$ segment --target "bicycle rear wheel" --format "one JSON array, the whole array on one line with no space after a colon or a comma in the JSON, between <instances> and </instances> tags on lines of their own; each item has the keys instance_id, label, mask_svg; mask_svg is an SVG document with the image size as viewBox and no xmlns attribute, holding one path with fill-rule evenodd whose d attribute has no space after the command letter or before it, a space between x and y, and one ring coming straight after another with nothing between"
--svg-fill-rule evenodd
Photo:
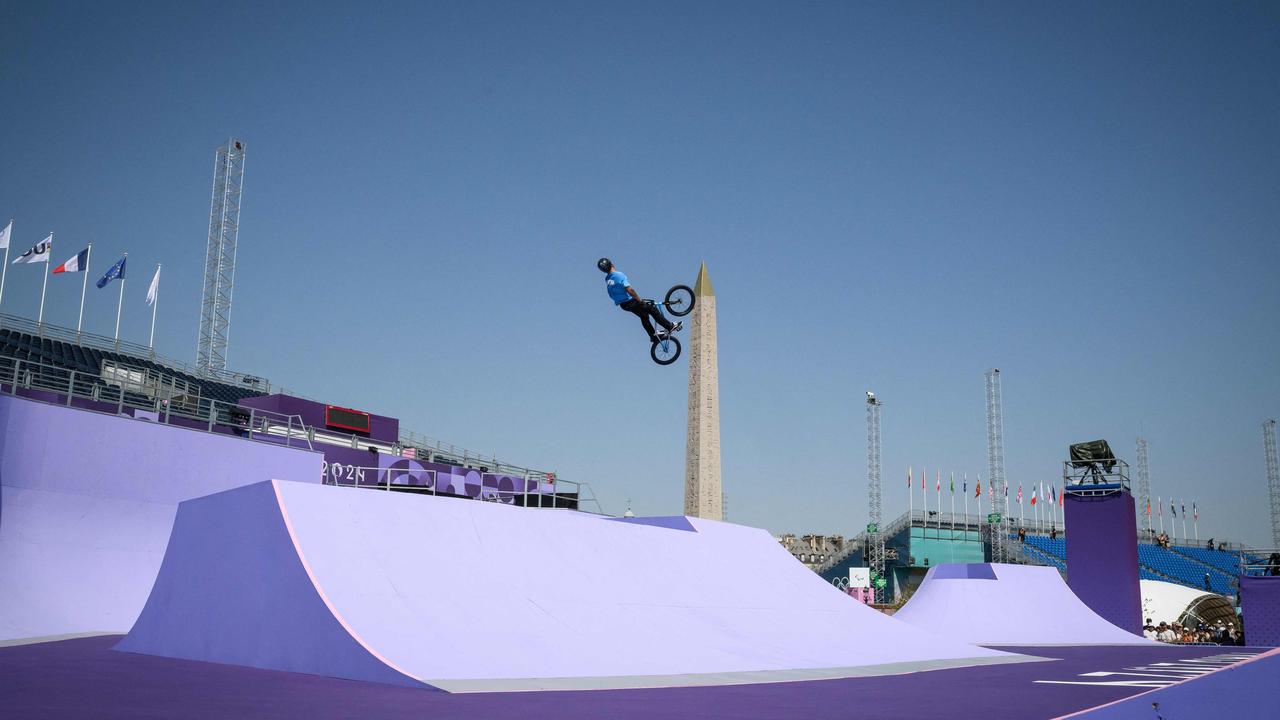
<instances>
[{"instance_id":1,"label":"bicycle rear wheel","mask_svg":"<svg viewBox=\"0 0 1280 720\"><path fill-rule=\"evenodd\" d=\"M689 287L684 285L675 285L668 291L664 299L667 310L672 316L681 317L687 315L693 310L696 300L693 290Z\"/></svg>"},{"instance_id":2,"label":"bicycle rear wheel","mask_svg":"<svg viewBox=\"0 0 1280 720\"><path fill-rule=\"evenodd\" d=\"M653 343L651 347L651 357L656 364L663 365L669 365L676 361L680 356L682 350L681 345L678 339L672 336L669 336L665 338Z\"/></svg>"}]
</instances>

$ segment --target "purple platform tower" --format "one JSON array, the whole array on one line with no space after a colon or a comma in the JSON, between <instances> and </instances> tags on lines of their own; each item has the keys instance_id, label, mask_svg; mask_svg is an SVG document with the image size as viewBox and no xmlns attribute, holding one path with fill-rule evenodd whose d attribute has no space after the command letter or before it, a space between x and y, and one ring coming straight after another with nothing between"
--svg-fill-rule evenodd
<instances>
[{"instance_id":1,"label":"purple platform tower","mask_svg":"<svg viewBox=\"0 0 1280 720\"><path fill-rule=\"evenodd\" d=\"M1066 552L1068 585L1075 595L1096 613L1113 624L1136 635L1142 635L1142 622L1135 503L1128 487L1127 464L1114 458L1104 440L1072 446L1072 460L1064 464L1064 515L1067 529ZM1077 448L1097 445L1106 449L1102 457L1079 456Z\"/></svg>"}]
</instances>

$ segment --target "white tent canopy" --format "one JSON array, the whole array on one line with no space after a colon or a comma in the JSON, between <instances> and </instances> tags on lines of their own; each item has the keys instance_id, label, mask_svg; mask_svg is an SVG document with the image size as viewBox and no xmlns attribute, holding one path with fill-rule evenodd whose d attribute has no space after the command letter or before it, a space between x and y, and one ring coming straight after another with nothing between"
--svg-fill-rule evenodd
<instances>
[{"instance_id":1,"label":"white tent canopy","mask_svg":"<svg viewBox=\"0 0 1280 720\"><path fill-rule=\"evenodd\" d=\"M1164 581L1144 579L1140 581L1143 617L1157 625L1161 622L1187 624L1214 623L1220 620L1234 621L1235 613L1231 600L1224 596Z\"/></svg>"}]
</instances>

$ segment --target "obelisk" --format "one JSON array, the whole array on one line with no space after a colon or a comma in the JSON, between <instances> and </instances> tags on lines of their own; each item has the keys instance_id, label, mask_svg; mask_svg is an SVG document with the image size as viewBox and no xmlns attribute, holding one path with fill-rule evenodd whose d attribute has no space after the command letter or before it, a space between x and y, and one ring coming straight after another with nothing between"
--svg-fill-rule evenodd
<instances>
[{"instance_id":1,"label":"obelisk","mask_svg":"<svg viewBox=\"0 0 1280 720\"><path fill-rule=\"evenodd\" d=\"M688 417L686 448L685 497L684 514L688 516L722 520L722 503L718 382L718 369L715 297L704 262L700 268L694 288L696 300L690 323L689 348Z\"/></svg>"}]
</instances>

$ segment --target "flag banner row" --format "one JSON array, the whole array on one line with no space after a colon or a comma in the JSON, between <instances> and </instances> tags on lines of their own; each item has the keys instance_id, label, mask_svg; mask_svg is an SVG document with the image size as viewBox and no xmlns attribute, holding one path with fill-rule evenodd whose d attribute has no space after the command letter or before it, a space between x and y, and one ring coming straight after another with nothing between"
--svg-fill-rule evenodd
<instances>
[{"instance_id":1,"label":"flag banner row","mask_svg":"<svg viewBox=\"0 0 1280 720\"><path fill-rule=\"evenodd\" d=\"M0 264L4 271L0 271L0 302L3 301L4 288L8 265L45 263L47 267L51 262L54 236L53 232L10 262L9 258L14 222L12 218L0 231L0 250L4 250L4 262ZM61 264L43 274L37 323L43 324L46 293L49 276L76 273L84 273L76 332L80 333L84 317L85 293L93 248L91 242L86 248L76 253ZM102 289L118 278L121 283L116 319L115 339L119 339L121 317L123 306L128 253L124 253L96 282L97 288ZM161 266L158 264L146 294L146 304L152 308L151 333L149 347L154 347L156 311Z\"/></svg>"}]
</instances>

